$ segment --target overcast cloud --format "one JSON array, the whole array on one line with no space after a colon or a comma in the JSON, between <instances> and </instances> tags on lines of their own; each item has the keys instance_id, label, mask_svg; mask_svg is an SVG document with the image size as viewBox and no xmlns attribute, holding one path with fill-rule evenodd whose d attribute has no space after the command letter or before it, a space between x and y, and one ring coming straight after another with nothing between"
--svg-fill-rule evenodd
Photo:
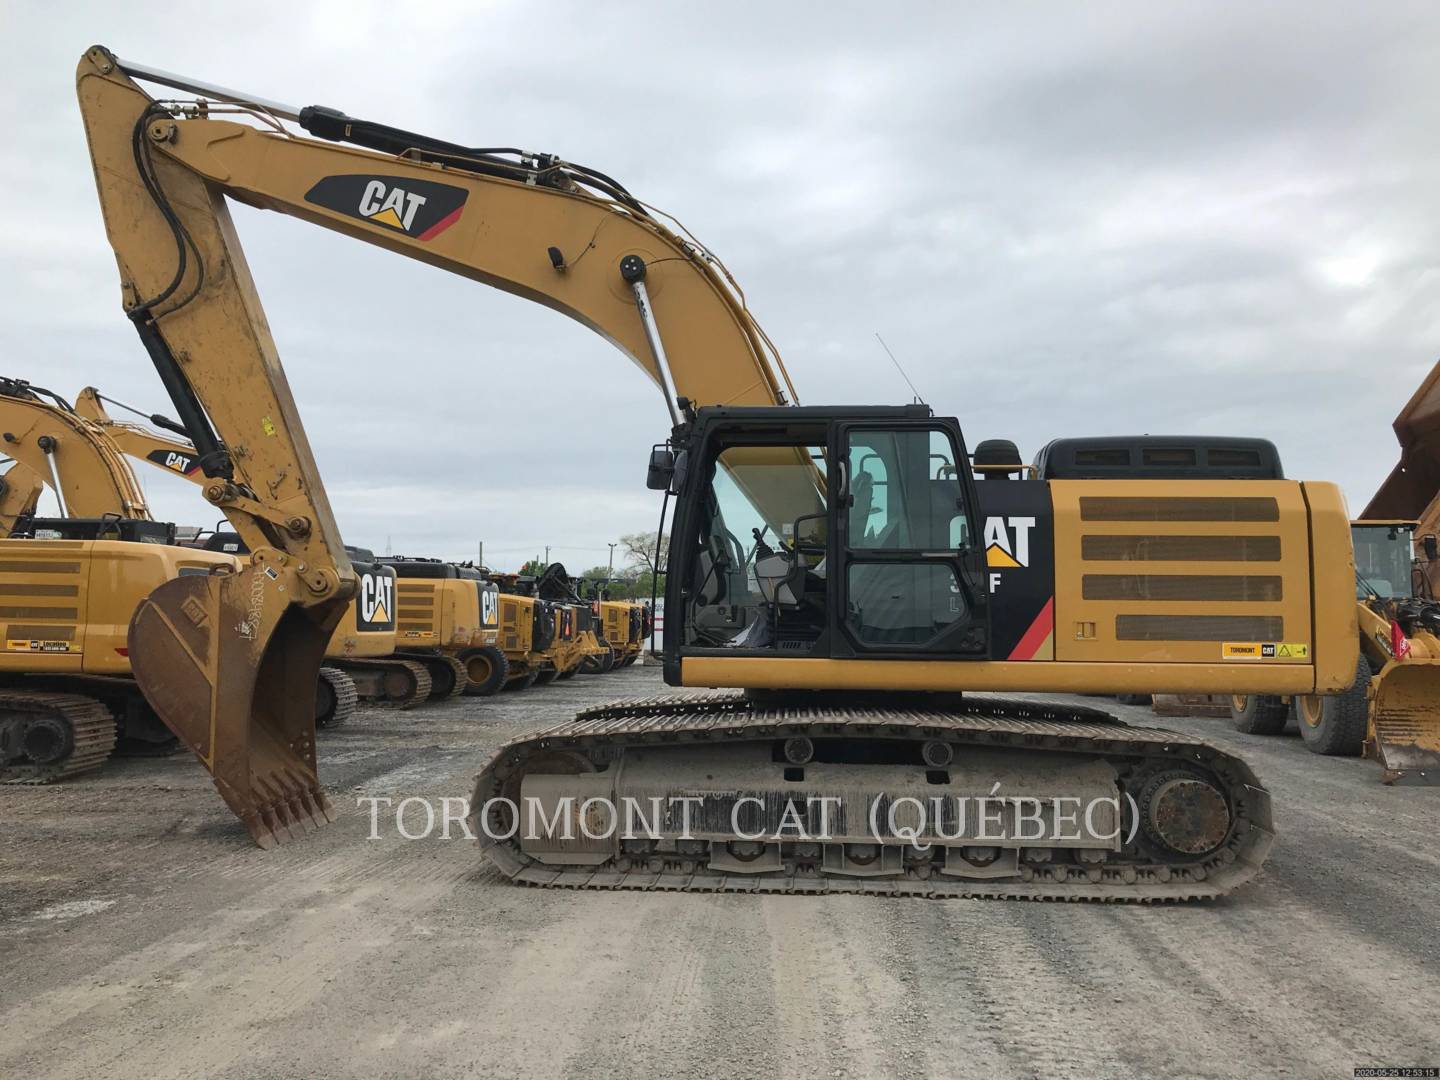
<instances>
[{"instance_id":1,"label":"overcast cloud","mask_svg":"<svg viewBox=\"0 0 1440 1080\"><path fill-rule=\"evenodd\" d=\"M320 105L467 144L527 146L593 165L677 216L729 264L808 404L903 403L910 393L873 338L880 331L935 409L959 416L969 438L1013 437L1028 458L1052 436L1143 432L1263 435L1277 442L1290 476L1338 481L1358 513L1398 456L1389 423L1439 354L1440 37L1433 4L790 5L398 4L393 1L178 7L174 4L6 4L7 69L1 79L0 374L29 378L71 396L87 383L147 409L170 409L121 309L113 259L104 237L73 92L73 67L86 46L281 101ZM658 392L636 367L596 336L551 311L279 215L235 207L250 262L346 541L406 553L467 557L483 539L490 564L509 569L547 546L574 571L604 561L618 534L654 528L660 506L643 487L644 456L667 426ZM201 523L213 514L188 485L148 470L141 476L159 517Z\"/></svg>"}]
</instances>

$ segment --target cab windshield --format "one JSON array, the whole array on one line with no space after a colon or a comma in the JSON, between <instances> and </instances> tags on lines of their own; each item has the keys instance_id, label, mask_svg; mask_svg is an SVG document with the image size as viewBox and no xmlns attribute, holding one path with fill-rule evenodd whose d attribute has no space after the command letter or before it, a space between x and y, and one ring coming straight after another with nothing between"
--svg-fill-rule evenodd
<instances>
[{"instance_id":1,"label":"cab windshield","mask_svg":"<svg viewBox=\"0 0 1440 1080\"><path fill-rule=\"evenodd\" d=\"M1413 594L1412 577L1412 529L1408 526L1384 525L1352 525L1352 538L1357 574L1357 597L1362 600L1372 596L1382 599L1410 598Z\"/></svg>"}]
</instances>

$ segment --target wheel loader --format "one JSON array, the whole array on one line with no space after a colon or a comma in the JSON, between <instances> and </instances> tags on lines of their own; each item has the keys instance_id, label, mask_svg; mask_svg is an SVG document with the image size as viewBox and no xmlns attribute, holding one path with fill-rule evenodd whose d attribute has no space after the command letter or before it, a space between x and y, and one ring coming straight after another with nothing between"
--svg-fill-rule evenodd
<instances>
[{"instance_id":1,"label":"wheel loader","mask_svg":"<svg viewBox=\"0 0 1440 1080\"><path fill-rule=\"evenodd\" d=\"M591 580L580 584L588 587L588 596L582 594L581 599L588 601L596 621L598 636L601 642L610 646L614 656L614 668L631 666L641 655L646 637L646 610L643 604L626 600L613 600L608 596L611 580Z\"/></svg>"},{"instance_id":2,"label":"wheel loader","mask_svg":"<svg viewBox=\"0 0 1440 1080\"><path fill-rule=\"evenodd\" d=\"M1382 766L1382 782L1412 781L1433 784L1440 781L1440 602L1416 594L1414 586L1414 534L1418 522L1359 520L1351 524L1357 573L1357 616L1361 656L1355 682L1347 692L1326 698L1314 696L1235 695L1230 710L1237 729L1255 734L1278 735L1293 721L1308 748L1319 754L1370 757Z\"/></svg>"},{"instance_id":3,"label":"wheel loader","mask_svg":"<svg viewBox=\"0 0 1440 1080\"><path fill-rule=\"evenodd\" d=\"M557 658L558 677L565 678L579 672L590 674L607 674L618 665L620 655L612 644L602 637L596 613L590 604L580 596L575 579L571 579L561 563L552 563L528 585L533 593L555 606L561 622L557 637L561 644L561 657Z\"/></svg>"},{"instance_id":4,"label":"wheel loader","mask_svg":"<svg viewBox=\"0 0 1440 1080\"><path fill-rule=\"evenodd\" d=\"M505 690L522 690L560 678L570 678L578 669L579 658L572 644L562 640L563 620L558 606L535 595L533 589L533 578L523 575L488 571L489 576L499 590L500 626L499 645L506 658L508 674Z\"/></svg>"},{"instance_id":5,"label":"wheel loader","mask_svg":"<svg viewBox=\"0 0 1440 1080\"><path fill-rule=\"evenodd\" d=\"M1312 481L974 479L959 422L926 406L799 406L780 359L721 262L606 174L550 155L474 147L309 106L302 109L123 60L97 45L77 65L77 94L124 309L203 462L208 494L252 548L251 562L225 578L182 578L155 589L130 623L131 660L147 696L215 778L216 788L259 845L271 846L335 815L316 772L309 698L325 640L356 584L226 203L233 198L546 304L602 335L656 384L671 425L648 456L647 483L672 509L663 663L665 682L691 693L604 705L508 742L479 772L470 817L485 857L512 880L536 885L1149 901L1222 896L1253 877L1274 841L1269 795L1244 760L1195 736L1127 725L1096 709L982 696L987 691L1057 694L1154 691L1333 695L1351 684L1358 652L1348 523L1337 487ZM1248 564L1234 554L1252 543L1282 545L1283 563ZM606 830L607 807L639 805L644 827ZM1155 538L1189 551L1189 560L1146 563ZM1185 599L1146 593L1158 576Z\"/></svg>"}]
</instances>

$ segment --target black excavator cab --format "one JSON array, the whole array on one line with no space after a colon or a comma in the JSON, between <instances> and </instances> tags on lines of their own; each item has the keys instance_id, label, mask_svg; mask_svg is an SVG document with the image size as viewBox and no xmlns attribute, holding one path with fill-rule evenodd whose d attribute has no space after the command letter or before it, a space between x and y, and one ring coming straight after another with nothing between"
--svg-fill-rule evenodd
<instances>
[{"instance_id":1,"label":"black excavator cab","mask_svg":"<svg viewBox=\"0 0 1440 1080\"><path fill-rule=\"evenodd\" d=\"M986 658L989 654L989 612L979 504L960 428L954 419L937 417L927 406L889 407L703 408L678 429L666 456L651 452L651 474L665 473L677 502L672 531L665 609L677 614L666 623L666 678L677 682L680 655L938 658Z\"/></svg>"}]
</instances>

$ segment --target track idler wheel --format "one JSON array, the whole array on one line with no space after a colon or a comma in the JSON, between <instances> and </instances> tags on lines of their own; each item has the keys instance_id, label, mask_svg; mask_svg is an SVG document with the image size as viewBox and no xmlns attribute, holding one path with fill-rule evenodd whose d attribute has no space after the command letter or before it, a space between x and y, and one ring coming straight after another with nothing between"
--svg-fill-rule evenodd
<instances>
[{"instance_id":1,"label":"track idler wheel","mask_svg":"<svg viewBox=\"0 0 1440 1080\"><path fill-rule=\"evenodd\" d=\"M222 798L263 849L334 820L333 808L318 780L315 758L315 700L317 680L331 632L342 616L348 601L342 589L311 608L298 606L293 599L311 594L309 587L278 551L261 549L238 574L179 577L160 586L143 601L132 618L128 636L129 656L136 681L158 715L209 771Z\"/></svg>"},{"instance_id":2,"label":"track idler wheel","mask_svg":"<svg viewBox=\"0 0 1440 1080\"><path fill-rule=\"evenodd\" d=\"M40 715L31 718L24 728L20 740L19 751L32 763L39 766L54 765L68 756L73 748L73 735L71 729L58 716Z\"/></svg>"}]
</instances>

